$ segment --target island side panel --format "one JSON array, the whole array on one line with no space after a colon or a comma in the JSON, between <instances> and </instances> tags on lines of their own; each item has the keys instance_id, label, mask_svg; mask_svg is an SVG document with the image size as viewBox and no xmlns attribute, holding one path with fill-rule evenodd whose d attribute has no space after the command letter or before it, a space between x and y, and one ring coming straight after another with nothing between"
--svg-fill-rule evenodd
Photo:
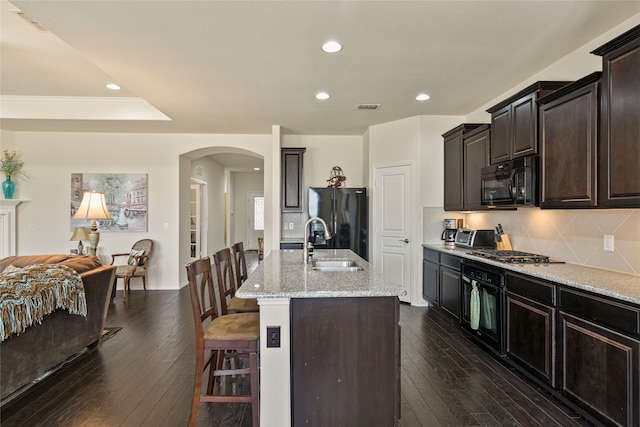
<instances>
[{"instance_id":1,"label":"island side panel","mask_svg":"<svg viewBox=\"0 0 640 427\"><path fill-rule=\"evenodd\" d=\"M291 300L291 344L293 425L327 426L334 425L365 426L398 426L400 400L399 369L399 299L392 297L337 298L295 298Z\"/></svg>"}]
</instances>

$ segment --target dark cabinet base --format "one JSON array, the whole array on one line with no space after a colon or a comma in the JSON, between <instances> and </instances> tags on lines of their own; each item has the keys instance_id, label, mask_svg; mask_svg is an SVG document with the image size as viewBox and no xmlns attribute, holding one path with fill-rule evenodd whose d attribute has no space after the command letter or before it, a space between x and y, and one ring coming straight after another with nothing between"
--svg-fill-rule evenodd
<instances>
[{"instance_id":1,"label":"dark cabinet base","mask_svg":"<svg viewBox=\"0 0 640 427\"><path fill-rule=\"evenodd\" d=\"M599 414L604 421L622 426L640 426L640 390L638 382L638 360L640 348L640 342L628 338L565 314L560 313L560 328L562 355L561 392L583 407ZM571 370L566 369L569 365Z\"/></svg>"},{"instance_id":2,"label":"dark cabinet base","mask_svg":"<svg viewBox=\"0 0 640 427\"><path fill-rule=\"evenodd\" d=\"M512 294L507 294L507 329L506 334L507 356L514 361L547 384L555 387L555 355L553 341L555 330L555 309Z\"/></svg>"},{"instance_id":3,"label":"dark cabinet base","mask_svg":"<svg viewBox=\"0 0 640 427\"><path fill-rule=\"evenodd\" d=\"M291 299L292 410L294 426L346 426L381 427L398 426L400 398L399 371L399 301L397 297L371 297L367 298L321 298Z\"/></svg>"}]
</instances>

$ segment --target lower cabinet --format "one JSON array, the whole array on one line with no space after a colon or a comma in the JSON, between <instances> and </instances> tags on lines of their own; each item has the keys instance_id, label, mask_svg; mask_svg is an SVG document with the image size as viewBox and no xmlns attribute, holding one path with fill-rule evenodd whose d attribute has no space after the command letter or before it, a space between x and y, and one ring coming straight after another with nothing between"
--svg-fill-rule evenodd
<instances>
[{"instance_id":1,"label":"lower cabinet","mask_svg":"<svg viewBox=\"0 0 640 427\"><path fill-rule=\"evenodd\" d=\"M400 348L399 301L397 297L349 297L345 298L292 298L291 303L292 422L293 426L398 426L400 414Z\"/></svg>"},{"instance_id":2,"label":"lower cabinet","mask_svg":"<svg viewBox=\"0 0 640 427\"><path fill-rule=\"evenodd\" d=\"M461 276L460 269L461 259L447 254L441 254L441 262L439 271L440 278L440 308L447 313L456 319L460 320L461 302Z\"/></svg>"},{"instance_id":3,"label":"lower cabinet","mask_svg":"<svg viewBox=\"0 0 640 427\"><path fill-rule=\"evenodd\" d=\"M505 338L507 363L546 389L561 401L581 410L599 423L627 427L640 427L640 306L513 271L505 271L506 307ZM447 253L425 248L423 257L423 296L441 312L455 318L460 318L460 258Z\"/></svg>"},{"instance_id":4,"label":"lower cabinet","mask_svg":"<svg viewBox=\"0 0 640 427\"><path fill-rule=\"evenodd\" d=\"M555 388L555 334L556 328L555 285L551 283L516 274L506 273L506 349L508 360L549 385Z\"/></svg>"},{"instance_id":5,"label":"lower cabinet","mask_svg":"<svg viewBox=\"0 0 640 427\"><path fill-rule=\"evenodd\" d=\"M461 259L462 258L426 248L423 251L423 297L433 305L456 319L460 319L461 303L461 275L460 271Z\"/></svg>"},{"instance_id":6,"label":"lower cabinet","mask_svg":"<svg viewBox=\"0 0 640 427\"><path fill-rule=\"evenodd\" d=\"M563 395L607 424L622 426L640 426L640 325L640 308L630 306L572 290L561 289L559 296L559 332L558 336L559 368L559 389Z\"/></svg>"},{"instance_id":7,"label":"lower cabinet","mask_svg":"<svg viewBox=\"0 0 640 427\"><path fill-rule=\"evenodd\" d=\"M433 250L425 249L423 251L423 297L432 304L437 307L439 304L439 272L440 252Z\"/></svg>"}]
</instances>

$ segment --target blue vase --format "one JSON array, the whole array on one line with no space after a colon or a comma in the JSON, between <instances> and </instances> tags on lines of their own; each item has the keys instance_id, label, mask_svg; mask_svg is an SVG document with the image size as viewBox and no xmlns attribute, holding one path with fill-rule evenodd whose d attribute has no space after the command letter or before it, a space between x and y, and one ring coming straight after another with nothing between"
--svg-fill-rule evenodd
<instances>
[{"instance_id":1,"label":"blue vase","mask_svg":"<svg viewBox=\"0 0 640 427\"><path fill-rule=\"evenodd\" d=\"M14 194L15 187L15 183L11 180L11 176L6 176L6 180L2 183L2 188L5 200L6 199L12 199Z\"/></svg>"}]
</instances>

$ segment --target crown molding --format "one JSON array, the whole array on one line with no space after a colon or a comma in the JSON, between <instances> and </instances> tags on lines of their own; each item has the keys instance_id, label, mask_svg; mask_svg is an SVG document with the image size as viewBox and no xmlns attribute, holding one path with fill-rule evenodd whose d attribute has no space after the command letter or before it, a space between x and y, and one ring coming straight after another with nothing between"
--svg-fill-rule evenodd
<instances>
[{"instance_id":1,"label":"crown molding","mask_svg":"<svg viewBox=\"0 0 640 427\"><path fill-rule=\"evenodd\" d=\"M0 97L0 118L7 119L39 119L62 120L162 120L167 121L172 120L143 99L136 97L85 97L63 96L23 96L5 95Z\"/></svg>"}]
</instances>

